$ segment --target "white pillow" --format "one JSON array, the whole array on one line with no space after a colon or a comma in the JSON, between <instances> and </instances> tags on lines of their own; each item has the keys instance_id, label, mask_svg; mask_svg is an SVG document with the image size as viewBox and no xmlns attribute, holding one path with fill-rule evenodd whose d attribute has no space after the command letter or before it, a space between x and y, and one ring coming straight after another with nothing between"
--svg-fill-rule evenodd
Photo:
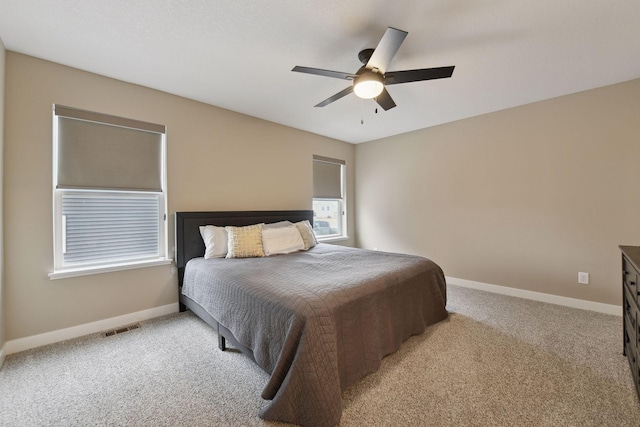
<instances>
[{"instance_id":1,"label":"white pillow","mask_svg":"<svg viewBox=\"0 0 640 427\"><path fill-rule=\"evenodd\" d=\"M285 254L303 250L305 246L299 231L295 225L289 225L291 226L272 228L263 228L262 233L262 242L265 254L268 256L278 254Z\"/></svg>"},{"instance_id":2,"label":"white pillow","mask_svg":"<svg viewBox=\"0 0 640 427\"><path fill-rule=\"evenodd\" d=\"M280 228L289 226L293 225L293 223L289 221L285 220L283 221L281 221L273 223L265 224L263 225L263 229L276 228Z\"/></svg>"},{"instance_id":3,"label":"white pillow","mask_svg":"<svg viewBox=\"0 0 640 427\"><path fill-rule=\"evenodd\" d=\"M299 231L303 240L305 248L303 249L307 250L317 245L317 240L314 233L311 225L308 220L304 220L296 223L295 224Z\"/></svg>"},{"instance_id":4,"label":"white pillow","mask_svg":"<svg viewBox=\"0 0 640 427\"><path fill-rule=\"evenodd\" d=\"M205 259L216 258L222 258L226 256L228 251L227 238L228 240L227 232L224 227L219 227L211 225L201 226L200 225L199 230L205 245L205 252L204 257Z\"/></svg>"}]
</instances>

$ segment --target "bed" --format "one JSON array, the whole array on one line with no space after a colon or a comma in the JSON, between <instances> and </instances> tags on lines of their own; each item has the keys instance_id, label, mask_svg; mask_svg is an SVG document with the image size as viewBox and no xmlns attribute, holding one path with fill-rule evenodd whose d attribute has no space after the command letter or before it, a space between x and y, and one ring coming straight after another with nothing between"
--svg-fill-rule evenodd
<instances>
[{"instance_id":1,"label":"bed","mask_svg":"<svg viewBox=\"0 0 640 427\"><path fill-rule=\"evenodd\" d=\"M381 361L385 356L396 351L407 338L423 332L427 326L446 318L446 285L443 273L438 265L422 257L357 249L321 243L305 251L259 258L203 259L205 248L198 228L203 225L240 226L262 223L313 221L313 211L176 212L176 261L179 279L180 311L191 310L217 331L220 350L230 345L240 350L266 371L269 377L261 397L269 401L258 414L262 419L283 421L308 426L331 426L339 424L342 411L341 393L362 377L379 369Z\"/></svg>"}]
</instances>

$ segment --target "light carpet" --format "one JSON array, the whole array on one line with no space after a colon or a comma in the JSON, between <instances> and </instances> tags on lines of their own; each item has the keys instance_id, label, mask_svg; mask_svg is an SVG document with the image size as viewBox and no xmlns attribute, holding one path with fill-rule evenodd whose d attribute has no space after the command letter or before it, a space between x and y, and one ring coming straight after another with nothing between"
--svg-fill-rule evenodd
<instances>
[{"instance_id":1,"label":"light carpet","mask_svg":"<svg viewBox=\"0 0 640 427\"><path fill-rule=\"evenodd\" d=\"M379 371L366 377L344 392L342 426L640 426L640 407L626 359L622 354L622 318L464 288L448 286L450 317L405 342L399 351L385 358ZM219 352L215 332L191 313L180 313L140 323L142 328L105 338L100 333L7 356L0 373L0 426L280 426L286 424L262 421L257 414L265 402L259 397L268 375L242 354L234 351Z\"/></svg>"}]
</instances>

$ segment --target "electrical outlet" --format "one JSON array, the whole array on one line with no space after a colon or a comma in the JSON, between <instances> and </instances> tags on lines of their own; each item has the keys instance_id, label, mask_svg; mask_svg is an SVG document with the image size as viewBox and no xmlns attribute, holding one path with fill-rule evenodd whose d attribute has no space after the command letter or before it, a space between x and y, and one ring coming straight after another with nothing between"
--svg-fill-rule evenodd
<instances>
[{"instance_id":1,"label":"electrical outlet","mask_svg":"<svg viewBox=\"0 0 640 427\"><path fill-rule=\"evenodd\" d=\"M578 283L581 284L589 284L589 273L585 272L578 272Z\"/></svg>"}]
</instances>

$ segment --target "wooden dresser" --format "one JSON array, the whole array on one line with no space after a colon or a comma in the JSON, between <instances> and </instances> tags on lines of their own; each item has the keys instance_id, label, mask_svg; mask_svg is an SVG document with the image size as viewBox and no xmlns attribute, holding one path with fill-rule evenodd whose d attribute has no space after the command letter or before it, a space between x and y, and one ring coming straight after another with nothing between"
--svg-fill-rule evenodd
<instances>
[{"instance_id":1,"label":"wooden dresser","mask_svg":"<svg viewBox=\"0 0 640 427\"><path fill-rule=\"evenodd\" d=\"M638 360L640 353L640 327L638 323L640 319L640 247L632 246L619 246L622 253L622 262L623 318L623 352L627 356L638 395L640 398L640 360Z\"/></svg>"}]
</instances>

